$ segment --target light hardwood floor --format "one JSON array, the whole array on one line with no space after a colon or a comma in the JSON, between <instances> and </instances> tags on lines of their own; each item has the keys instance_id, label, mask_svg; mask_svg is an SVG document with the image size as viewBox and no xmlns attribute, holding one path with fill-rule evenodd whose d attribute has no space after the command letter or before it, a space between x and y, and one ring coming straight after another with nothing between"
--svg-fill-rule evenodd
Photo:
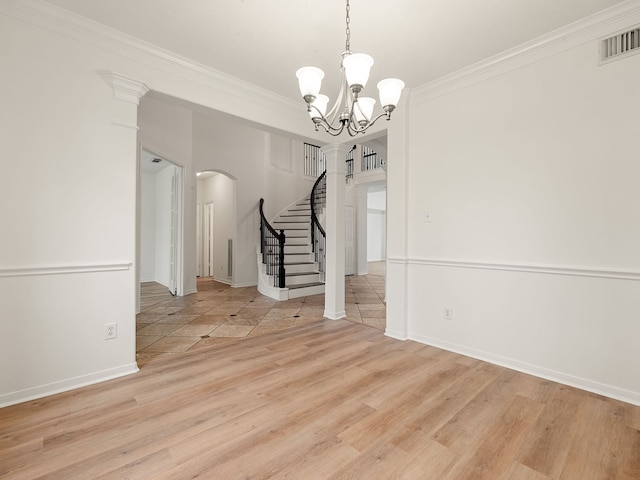
<instances>
[{"instance_id":1,"label":"light hardwood floor","mask_svg":"<svg viewBox=\"0 0 640 480\"><path fill-rule=\"evenodd\" d=\"M170 480L193 479L318 479L549 480L640 479L640 408L410 341L404 342L385 337L382 331L355 322L321 320L296 327L219 344L151 362L137 374L0 410L0 479L121 479Z\"/></svg>"}]
</instances>

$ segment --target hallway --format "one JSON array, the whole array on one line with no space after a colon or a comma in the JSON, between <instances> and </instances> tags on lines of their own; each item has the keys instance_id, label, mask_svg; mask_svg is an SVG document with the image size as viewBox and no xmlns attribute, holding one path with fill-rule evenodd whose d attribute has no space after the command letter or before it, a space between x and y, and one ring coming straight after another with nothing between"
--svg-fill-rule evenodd
<instances>
[{"instance_id":1,"label":"hallway","mask_svg":"<svg viewBox=\"0 0 640 480\"><path fill-rule=\"evenodd\" d=\"M305 324L323 319L324 305L324 295L316 295L279 302L259 294L256 287L233 288L208 278L198 279L198 293L182 297L172 297L166 289L154 283L142 283L141 288L141 312L137 316L137 339L136 346L138 367L142 367L155 359L226 342ZM367 325L380 330L385 330L386 308L384 302L385 280L385 262L370 262L368 266L368 275L345 277L345 294L346 320Z\"/></svg>"}]
</instances>

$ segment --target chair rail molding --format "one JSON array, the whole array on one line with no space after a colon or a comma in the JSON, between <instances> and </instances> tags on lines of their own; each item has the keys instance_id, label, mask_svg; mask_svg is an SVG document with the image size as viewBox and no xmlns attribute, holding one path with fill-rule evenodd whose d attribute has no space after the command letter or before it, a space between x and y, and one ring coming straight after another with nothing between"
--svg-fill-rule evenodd
<instances>
[{"instance_id":1,"label":"chair rail molding","mask_svg":"<svg viewBox=\"0 0 640 480\"><path fill-rule=\"evenodd\" d=\"M387 262L399 264L433 266L438 267L494 270L541 274L573 276L616 279L621 280L640 281L640 271L614 268L587 266L574 266L552 265L516 263L500 263L484 261L475 261L452 259L405 258L389 258Z\"/></svg>"},{"instance_id":2,"label":"chair rail molding","mask_svg":"<svg viewBox=\"0 0 640 480\"><path fill-rule=\"evenodd\" d=\"M91 273L121 271L131 270L132 266L132 262L114 262L110 263L98 263L82 264L66 265L44 266L8 267L0 267L0 278L5 277L40 276L47 275L73 274L84 273Z\"/></svg>"}]
</instances>

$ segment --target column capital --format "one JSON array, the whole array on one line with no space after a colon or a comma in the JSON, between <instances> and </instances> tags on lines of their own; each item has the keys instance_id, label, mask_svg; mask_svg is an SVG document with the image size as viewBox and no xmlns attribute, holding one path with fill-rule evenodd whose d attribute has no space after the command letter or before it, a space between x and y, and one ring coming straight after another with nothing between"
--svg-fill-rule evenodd
<instances>
[{"instance_id":1,"label":"column capital","mask_svg":"<svg viewBox=\"0 0 640 480\"><path fill-rule=\"evenodd\" d=\"M353 147L349 144L341 144L336 143L332 144L328 144L321 147L321 151L327 156L336 154L346 156L349 150L349 149Z\"/></svg>"},{"instance_id":2,"label":"column capital","mask_svg":"<svg viewBox=\"0 0 640 480\"><path fill-rule=\"evenodd\" d=\"M115 100L116 99L132 103L139 105L140 98L146 94L150 89L145 83L111 71L98 71L98 73L112 89Z\"/></svg>"},{"instance_id":3,"label":"column capital","mask_svg":"<svg viewBox=\"0 0 640 480\"><path fill-rule=\"evenodd\" d=\"M329 144L321 147L321 152L325 155L327 175L336 173L344 175L345 171L345 162L346 156L351 146L350 144L339 144Z\"/></svg>"}]
</instances>

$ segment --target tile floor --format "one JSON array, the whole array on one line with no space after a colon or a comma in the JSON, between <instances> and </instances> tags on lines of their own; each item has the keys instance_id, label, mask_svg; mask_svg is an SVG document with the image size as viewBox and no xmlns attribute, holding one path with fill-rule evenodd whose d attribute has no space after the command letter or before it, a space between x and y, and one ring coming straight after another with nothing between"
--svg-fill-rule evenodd
<instances>
[{"instance_id":1,"label":"tile floor","mask_svg":"<svg viewBox=\"0 0 640 480\"><path fill-rule=\"evenodd\" d=\"M143 283L141 289L141 312L137 316L137 360L140 368L155 359L244 337L261 334L323 319L324 295L315 295L279 302L259 294L256 287L233 288L208 278L198 279L198 293L182 297L172 297L165 288L153 283ZM368 275L346 277L345 292L346 319L380 329L385 329L386 307L384 303L385 277L385 262L371 262L368 266Z\"/></svg>"}]
</instances>

